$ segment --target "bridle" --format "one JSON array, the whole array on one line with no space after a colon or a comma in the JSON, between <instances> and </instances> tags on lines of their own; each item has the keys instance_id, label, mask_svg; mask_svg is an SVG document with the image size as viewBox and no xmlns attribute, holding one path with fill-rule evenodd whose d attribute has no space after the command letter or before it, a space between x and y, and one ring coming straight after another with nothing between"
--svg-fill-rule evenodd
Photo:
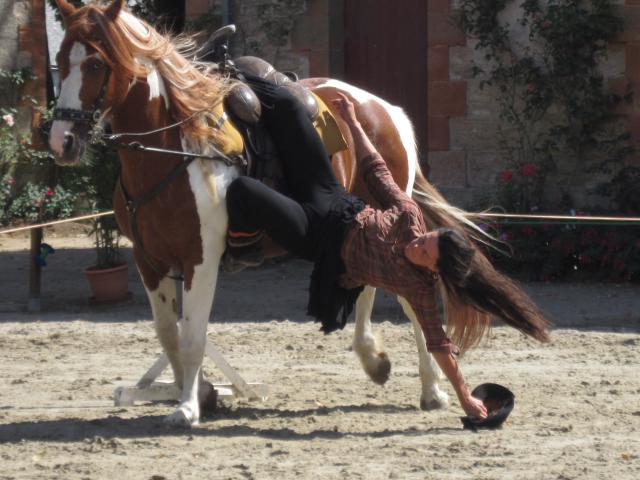
<instances>
[{"instance_id":1,"label":"bridle","mask_svg":"<svg viewBox=\"0 0 640 480\"><path fill-rule=\"evenodd\" d=\"M111 69L108 69L102 84L100 91L95 100L90 110L84 110L68 108L55 108L53 112L53 120L69 121L73 122L87 124L91 130L99 122L102 117L102 113L101 109L103 105L104 99L111 75Z\"/></svg>"},{"instance_id":2,"label":"bridle","mask_svg":"<svg viewBox=\"0 0 640 480\"><path fill-rule=\"evenodd\" d=\"M146 146L139 141L124 142L120 140L124 137L142 137L179 127L188 122L197 115L205 112L205 110L195 112L187 118L164 127L144 132L123 132L115 134L109 134L103 133L101 121L109 109L103 113L104 101L111 75L111 68L106 74L99 93L90 109L86 110L67 108L55 108L53 114L53 120L68 121L85 124L91 132L91 143L105 143L119 149L127 149L135 151L167 155L180 156L184 159L162 180L144 193L136 197L132 197L126 190L120 174L118 182L129 218L133 245L138 248L147 264L161 277L166 277L176 280L184 280L182 275L170 275L164 274L144 248L137 224L137 214L138 208L152 200L174 181L184 173L193 160L197 158L222 162L227 166L238 166L243 168L247 166L247 160L241 156L230 157L212 145L214 152L211 156L188 152ZM212 128L220 130L228 118L224 111Z\"/></svg>"}]
</instances>

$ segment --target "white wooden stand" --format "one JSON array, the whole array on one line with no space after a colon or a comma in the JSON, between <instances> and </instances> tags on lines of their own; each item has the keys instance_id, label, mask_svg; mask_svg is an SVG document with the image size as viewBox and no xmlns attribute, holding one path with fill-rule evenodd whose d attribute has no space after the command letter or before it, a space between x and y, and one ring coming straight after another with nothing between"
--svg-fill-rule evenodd
<instances>
[{"instance_id":1,"label":"white wooden stand","mask_svg":"<svg viewBox=\"0 0 640 480\"><path fill-rule=\"evenodd\" d=\"M169 365L168 357L163 353L133 387L117 387L114 393L114 402L116 406L131 406L137 401L164 401L179 400L181 392L174 383L156 381L156 379ZM230 382L223 384L213 384L219 399L225 399L241 397L251 400L265 400L268 395L268 387L261 383L248 383L233 369L215 346L207 340L205 351L206 355L216 364Z\"/></svg>"}]
</instances>

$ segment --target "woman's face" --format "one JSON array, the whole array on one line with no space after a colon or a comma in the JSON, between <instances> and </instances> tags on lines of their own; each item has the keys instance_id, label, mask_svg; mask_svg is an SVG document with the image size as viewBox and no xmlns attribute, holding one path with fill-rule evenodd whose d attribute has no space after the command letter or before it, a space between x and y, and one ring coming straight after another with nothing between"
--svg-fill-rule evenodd
<instances>
[{"instance_id":1,"label":"woman's face","mask_svg":"<svg viewBox=\"0 0 640 480\"><path fill-rule=\"evenodd\" d=\"M434 272L438 272L437 263L439 258L438 237L438 232L433 231L415 239L406 246L404 252L407 259L412 263L418 266L425 267Z\"/></svg>"}]
</instances>

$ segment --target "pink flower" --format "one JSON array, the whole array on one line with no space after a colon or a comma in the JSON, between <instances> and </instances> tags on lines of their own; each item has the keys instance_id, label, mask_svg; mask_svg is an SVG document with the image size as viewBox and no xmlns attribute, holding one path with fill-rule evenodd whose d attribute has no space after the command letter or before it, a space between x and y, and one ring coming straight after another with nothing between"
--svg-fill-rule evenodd
<instances>
[{"instance_id":1,"label":"pink flower","mask_svg":"<svg viewBox=\"0 0 640 480\"><path fill-rule=\"evenodd\" d=\"M52 197L54 194L54 192L50 187L45 194L46 197Z\"/></svg>"},{"instance_id":2,"label":"pink flower","mask_svg":"<svg viewBox=\"0 0 640 480\"><path fill-rule=\"evenodd\" d=\"M9 127L10 127L14 126L15 120L14 122L14 118L12 114L4 114L2 118Z\"/></svg>"},{"instance_id":3,"label":"pink flower","mask_svg":"<svg viewBox=\"0 0 640 480\"><path fill-rule=\"evenodd\" d=\"M532 83L527 86L527 91L529 94L533 94L534 93L538 90L538 86L536 84Z\"/></svg>"},{"instance_id":4,"label":"pink flower","mask_svg":"<svg viewBox=\"0 0 640 480\"><path fill-rule=\"evenodd\" d=\"M521 175L524 177L533 177L537 174L535 165L530 163L526 163L521 166L520 171Z\"/></svg>"},{"instance_id":5,"label":"pink flower","mask_svg":"<svg viewBox=\"0 0 640 480\"><path fill-rule=\"evenodd\" d=\"M550 20L547 19L542 22L542 26L541 24L542 29L548 29L552 24Z\"/></svg>"},{"instance_id":6,"label":"pink flower","mask_svg":"<svg viewBox=\"0 0 640 480\"><path fill-rule=\"evenodd\" d=\"M500 181L503 183L509 183L513 178L513 172L509 170L503 170L499 175Z\"/></svg>"}]
</instances>

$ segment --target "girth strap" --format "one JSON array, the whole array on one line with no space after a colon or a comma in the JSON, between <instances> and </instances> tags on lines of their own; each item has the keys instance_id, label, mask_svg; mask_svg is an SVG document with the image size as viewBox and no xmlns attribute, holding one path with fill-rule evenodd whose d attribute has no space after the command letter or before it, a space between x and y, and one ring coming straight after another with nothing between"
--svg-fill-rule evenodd
<instances>
[{"instance_id":1,"label":"girth strap","mask_svg":"<svg viewBox=\"0 0 640 480\"><path fill-rule=\"evenodd\" d=\"M185 157L165 178L146 192L134 199L126 190L121 175L118 180L126 208L129 214L129 219L132 235L132 240L134 245L142 254L146 263L160 276L164 276L160 271L156 264L144 248L138 227L136 215L138 208L147 203L153 199L184 172L194 159L193 157ZM183 280L183 275L174 276L166 275L170 278L177 280Z\"/></svg>"}]
</instances>

